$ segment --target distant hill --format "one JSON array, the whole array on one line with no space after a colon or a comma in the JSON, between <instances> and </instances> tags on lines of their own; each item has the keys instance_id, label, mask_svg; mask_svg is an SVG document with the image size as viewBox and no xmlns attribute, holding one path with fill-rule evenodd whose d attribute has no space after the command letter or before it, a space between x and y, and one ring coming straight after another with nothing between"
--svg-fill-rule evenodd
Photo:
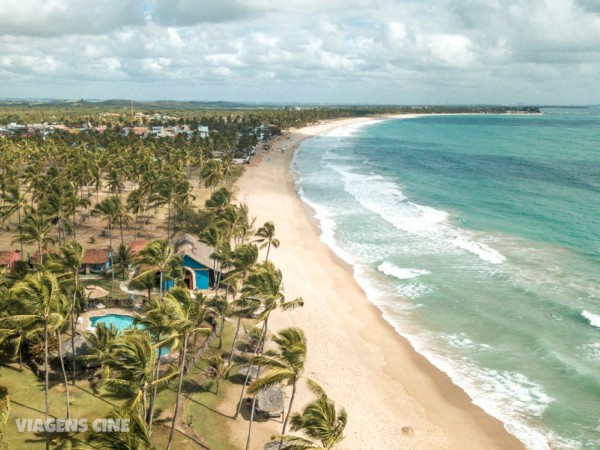
<instances>
[{"instance_id":1,"label":"distant hill","mask_svg":"<svg viewBox=\"0 0 600 450\"><path fill-rule=\"evenodd\" d=\"M199 110L229 109L268 108L284 107L289 105L271 103L265 104L218 101L183 101L169 100L147 101L137 101L133 100L133 105L135 109L156 110ZM59 107L110 109L125 109L131 107L131 100L121 99L99 100L88 100L82 99L76 100L54 99L0 99L0 107Z\"/></svg>"}]
</instances>

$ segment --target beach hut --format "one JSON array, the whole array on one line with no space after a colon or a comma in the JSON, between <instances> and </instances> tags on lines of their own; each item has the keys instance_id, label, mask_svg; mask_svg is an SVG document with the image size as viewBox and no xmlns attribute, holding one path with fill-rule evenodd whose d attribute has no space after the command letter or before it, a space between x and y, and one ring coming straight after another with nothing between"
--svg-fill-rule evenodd
<instances>
[{"instance_id":1,"label":"beach hut","mask_svg":"<svg viewBox=\"0 0 600 450\"><path fill-rule=\"evenodd\" d=\"M91 351L87 339L81 335L75 335L74 340L75 356L88 355ZM65 357L69 357L73 354L71 339L69 339L61 343L62 352Z\"/></svg>"},{"instance_id":2,"label":"beach hut","mask_svg":"<svg viewBox=\"0 0 600 450\"><path fill-rule=\"evenodd\" d=\"M256 412L267 418L282 417L284 409L284 394L283 390L277 387L271 387L262 390L257 393Z\"/></svg>"},{"instance_id":3,"label":"beach hut","mask_svg":"<svg viewBox=\"0 0 600 450\"><path fill-rule=\"evenodd\" d=\"M110 251L107 247L106 249L86 249L82 258L80 272L87 275L92 274L105 274L110 267Z\"/></svg>"},{"instance_id":4,"label":"beach hut","mask_svg":"<svg viewBox=\"0 0 600 450\"><path fill-rule=\"evenodd\" d=\"M108 291L99 286L93 285L89 285L84 288L83 293L85 297L92 301L92 304L94 304L94 301L99 299L108 297L110 294ZM101 303L94 305L98 308L104 308L104 305Z\"/></svg>"},{"instance_id":5,"label":"beach hut","mask_svg":"<svg viewBox=\"0 0 600 450\"><path fill-rule=\"evenodd\" d=\"M239 367L237 374L244 377L247 377L248 382L251 382L258 378L259 368L255 365L246 364Z\"/></svg>"}]
</instances>

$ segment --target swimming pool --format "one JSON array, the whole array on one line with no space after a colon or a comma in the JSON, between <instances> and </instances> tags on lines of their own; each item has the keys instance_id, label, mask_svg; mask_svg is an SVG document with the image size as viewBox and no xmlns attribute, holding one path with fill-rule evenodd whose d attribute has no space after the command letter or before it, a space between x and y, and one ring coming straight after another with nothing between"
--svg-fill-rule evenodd
<instances>
[{"instance_id":1,"label":"swimming pool","mask_svg":"<svg viewBox=\"0 0 600 450\"><path fill-rule=\"evenodd\" d=\"M112 324L121 332L127 329L135 327L134 321L134 317L126 315L116 314L105 314L107 315L90 317L90 322L92 327L95 327L97 323L104 323L108 328ZM160 350L160 357L164 356L170 353L167 348L162 347ZM137 325L141 328L143 328L143 325Z\"/></svg>"},{"instance_id":2,"label":"swimming pool","mask_svg":"<svg viewBox=\"0 0 600 450\"><path fill-rule=\"evenodd\" d=\"M97 323L102 323L108 327L112 324L120 331L124 331L126 329L134 327L134 318L131 316L116 314L106 314L108 315L90 317L90 322L92 327L95 327Z\"/></svg>"}]
</instances>

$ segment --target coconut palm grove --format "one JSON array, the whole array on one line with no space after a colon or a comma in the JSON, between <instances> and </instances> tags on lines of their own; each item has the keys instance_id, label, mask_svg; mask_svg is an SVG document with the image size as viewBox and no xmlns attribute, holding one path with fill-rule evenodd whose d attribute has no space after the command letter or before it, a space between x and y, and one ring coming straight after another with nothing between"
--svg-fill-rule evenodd
<instances>
[{"instance_id":1,"label":"coconut palm grove","mask_svg":"<svg viewBox=\"0 0 600 450\"><path fill-rule=\"evenodd\" d=\"M0 277L0 448L86 448L111 449L194 448L231 449L225 430L230 422L247 433L247 448L251 445L253 420L279 420L281 433L272 436L271 448L332 448L342 439L347 415L317 384L304 375L304 362L310 349L300 328L269 329L270 314L302 307L305 299L285 297L281 271L268 259L273 251L286 251L272 222L258 225L245 204L235 200L235 180L257 152L268 152L270 142L287 127L364 113L353 109L282 109L239 111L146 111L131 115L118 110L52 106L45 108L3 108L0 147L0 202L2 267ZM89 426L65 432L60 424L82 421L128 419L126 429L105 430ZM299 409L293 402L298 384L309 382L315 401ZM32 419L20 431L16 419ZM128 319L126 327L110 318Z\"/></svg>"}]
</instances>

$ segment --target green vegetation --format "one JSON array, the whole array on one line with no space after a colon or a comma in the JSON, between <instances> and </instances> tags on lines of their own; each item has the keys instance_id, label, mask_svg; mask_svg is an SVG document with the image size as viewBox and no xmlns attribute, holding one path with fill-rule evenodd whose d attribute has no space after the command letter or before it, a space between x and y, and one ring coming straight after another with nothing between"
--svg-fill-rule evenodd
<instances>
[{"instance_id":1,"label":"green vegetation","mask_svg":"<svg viewBox=\"0 0 600 450\"><path fill-rule=\"evenodd\" d=\"M0 142L0 241L18 245L24 260L0 273L0 383L7 389L0 389L0 430L6 425L0 444L16 449L26 444L34 448L190 448L232 449L226 429L248 426L248 444L252 437L252 420L239 420L245 397L275 386L292 389L279 439L286 448L331 448L341 439L347 418L315 383L310 382L317 398L301 412L294 411L297 386L302 377L309 346L303 331L297 328L269 330L270 313L302 307L305 300L284 297L281 272L268 258L280 245L273 222L255 228L255 221L245 203L234 203L230 187L243 168L233 163L240 155L250 157L257 142L279 133L281 128L336 117L399 112L399 108L293 108L216 111L185 109L156 112L146 104L144 114L129 116L126 111L113 112L118 102L103 105L81 102L69 105L16 105L0 110L0 123L46 121L65 125L47 133L12 132ZM93 333L75 326L92 302L83 289L91 284L107 290L111 298L101 298L109 307L114 300L135 311L136 327L123 332L99 324ZM14 419L50 419L67 417L130 419L130 432L18 433ZM172 246L176 233L190 233L211 249L211 290L192 293L187 289L183 261ZM248 379L236 372L243 363L261 367L261 376L246 387ZM121 282L145 294L143 300L132 306L129 294L120 289ZM167 137L157 137L150 127L175 127L179 131ZM147 241L143 249L133 247L129 241L141 237ZM87 342L87 350L77 351L80 340ZM259 259L259 249L266 249L264 261ZM254 417L254 406L243 418ZM33 253L26 261L25 251Z\"/></svg>"}]
</instances>

